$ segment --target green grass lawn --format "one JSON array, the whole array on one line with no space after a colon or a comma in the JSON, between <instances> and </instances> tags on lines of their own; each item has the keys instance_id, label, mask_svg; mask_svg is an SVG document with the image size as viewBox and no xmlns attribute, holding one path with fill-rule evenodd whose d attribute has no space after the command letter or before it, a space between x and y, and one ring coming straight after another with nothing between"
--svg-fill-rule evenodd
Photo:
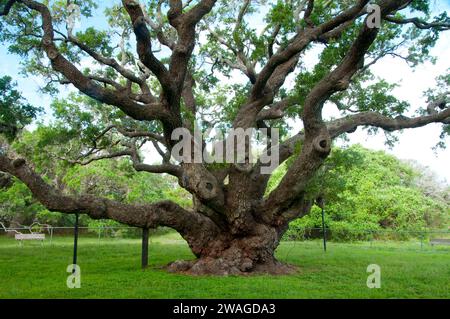
<instances>
[{"instance_id":1,"label":"green grass lawn","mask_svg":"<svg viewBox=\"0 0 450 319\"><path fill-rule=\"evenodd\" d=\"M287 276L210 277L195 277L167 273L161 267L177 259L189 259L193 258L185 242L172 234L152 238L150 246L150 267L144 271L140 269L140 241L124 239L97 239L81 237L79 244L79 262L82 282L80 289L67 289L66 284L66 269L72 258L72 238L54 238L52 245L47 241L44 245L34 242L28 242L20 248L13 238L0 237L0 298L450 298L450 249L446 247L420 249L420 244L396 243L383 244L378 243L371 247L367 243L355 244L345 244L329 243L327 253L322 252L320 241L282 243L277 252L278 259L299 266L298 274ZM378 264L381 268L381 289L369 289L366 285L367 275L366 269L369 264Z\"/></svg>"}]
</instances>

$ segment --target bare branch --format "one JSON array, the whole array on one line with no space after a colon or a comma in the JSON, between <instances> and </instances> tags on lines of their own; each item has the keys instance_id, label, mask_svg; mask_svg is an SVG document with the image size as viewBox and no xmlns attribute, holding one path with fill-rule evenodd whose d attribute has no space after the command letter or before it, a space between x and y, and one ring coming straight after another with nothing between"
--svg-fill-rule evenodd
<instances>
[{"instance_id":1,"label":"bare branch","mask_svg":"<svg viewBox=\"0 0 450 319\"><path fill-rule=\"evenodd\" d=\"M156 33L158 39L160 43L166 46L172 50L173 50L175 43L175 41L168 36L163 30L162 12L161 7L164 1L165 0L158 0L157 9L157 23L153 22L148 15L144 2L140 2L140 4L142 11L143 11L145 20Z\"/></svg>"},{"instance_id":2,"label":"bare branch","mask_svg":"<svg viewBox=\"0 0 450 319\"><path fill-rule=\"evenodd\" d=\"M269 39L268 44L268 48L267 53L268 51L268 57L271 58L274 54L274 45L277 37L281 29L281 24L278 24L274 29Z\"/></svg>"},{"instance_id":3,"label":"bare branch","mask_svg":"<svg viewBox=\"0 0 450 319\"><path fill-rule=\"evenodd\" d=\"M143 171L151 173L155 173L159 174L166 173L180 178L182 174L182 168L178 166L171 164L167 162L162 164L152 165L146 164L142 162L138 154L138 151L134 143L123 150L111 152L107 152L103 154L90 157L94 152L89 152L84 157L83 155L84 160L80 159L74 160L66 159L62 158L69 163L84 166L88 165L94 162L106 159L120 158L126 156L131 158L133 166L136 171Z\"/></svg>"},{"instance_id":4,"label":"bare branch","mask_svg":"<svg viewBox=\"0 0 450 319\"><path fill-rule=\"evenodd\" d=\"M266 120L270 120L279 119L283 117L284 115L284 110L293 105L295 105L294 101L290 98L286 98L282 100L271 105L270 105L268 109L264 109L259 113L257 117L257 121Z\"/></svg>"},{"instance_id":5,"label":"bare branch","mask_svg":"<svg viewBox=\"0 0 450 319\"><path fill-rule=\"evenodd\" d=\"M192 9L187 12L183 18L184 20L185 18L185 23L188 25L195 25L207 14L211 11L217 1L218 0L202 0L197 4L192 8Z\"/></svg>"},{"instance_id":6,"label":"bare branch","mask_svg":"<svg viewBox=\"0 0 450 319\"><path fill-rule=\"evenodd\" d=\"M371 126L378 127L390 132L405 129L421 127L433 123L437 123L450 124L450 109L446 109L446 110L429 115L411 118L403 116L392 118L385 116L375 112L364 112L352 115L330 122L327 126L331 136L334 138L346 132L353 132L360 126Z\"/></svg>"},{"instance_id":7,"label":"bare branch","mask_svg":"<svg viewBox=\"0 0 450 319\"><path fill-rule=\"evenodd\" d=\"M55 71L59 72L78 89L85 94L95 99L100 102L116 106L133 118L139 120L146 120L163 119L167 114L158 104L143 106L128 98L126 92L109 90L101 87L95 83L81 72L60 53L54 42L54 34L51 14L48 8L41 3L30 0L21 0L27 7L40 13L43 22L42 27L44 33L42 41L42 46L51 62L52 67Z\"/></svg>"},{"instance_id":8,"label":"bare branch","mask_svg":"<svg viewBox=\"0 0 450 319\"><path fill-rule=\"evenodd\" d=\"M130 138L142 137L146 137L155 140L164 145L165 145L165 141L164 137L158 134L152 132L144 131L130 130L126 129L116 126L114 126L120 134Z\"/></svg>"},{"instance_id":9,"label":"bare branch","mask_svg":"<svg viewBox=\"0 0 450 319\"><path fill-rule=\"evenodd\" d=\"M135 0L121 0L130 17L133 25L133 29L136 37L137 45L137 50L139 57L143 64L155 74L164 90L167 94L171 94L173 90L169 73L165 66L155 57L152 51L151 40L150 33L146 25L146 19L141 7Z\"/></svg>"},{"instance_id":10,"label":"bare branch","mask_svg":"<svg viewBox=\"0 0 450 319\"><path fill-rule=\"evenodd\" d=\"M434 29L440 31L450 30L450 22L448 22L448 17L446 22L436 21L432 22L428 22L416 17L414 18L406 18L404 19L391 16L388 16L384 18L384 20L397 24L414 24L417 28L422 29Z\"/></svg>"},{"instance_id":11,"label":"bare branch","mask_svg":"<svg viewBox=\"0 0 450 319\"><path fill-rule=\"evenodd\" d=\"M183 89L185 79L188 69L188 63L195 46L195 29L197 24L205 15L211 11L216 1L217 0L202 0L190 10L184 14L181 14L182 8L182 2L174 0L170 2L171 6L168 15L170 23L176 28L178 35L178 40L173 49L169 67L170 75L174 88L176 96L175 102L171 107L178 111L180 95Z\"/></svg>"},{"instance_id":12,"label":"bare branch","mask_svg":"<svg viewBox=\"0 0 450 319\"><path fill-rule=\"evenodd\" d=\"M68 35L70 36L66 39L70 42L74 44L83 51L85 52L97 61L103 64L111 67L121 74L124 78L131 80L131 81L141 85L145 84L145 79L139 77L129 70L128 70L120 64L113 58L107 58L99 54L73 36Z\"/></svg>"},{"instance_id":13,"label":"bare branch","mask_svg":"<svg viewBox=\"0 0 450 319\"><path fill-rule=\"evenodd\" d=\"M208 26L207 27L209 32L217 41L228 49L233 53L237 60L237 62L232 61L228 59L222 58L224 57L219 57L219 59L230 67L241 71L248 77L251 83L255 83L256 77L255 64L249 61L249 59L245 55L243 51L242 46L238 46L238 49L237 49L215 31Z\"/></svg>"},{"instance_id":14,"label":"bare branch","mask_svg":"<svg viewBox=\"0 0 450 319\"><path fill-rule=\"evenodd\" d=\"M299 31L286 48L273 55L261 71L255 84L252 91L252 99L256 100L264 94L265 87L270 78L277 67L289 61L293 57L306 48L308 44L322 34L330 31L341 24L354 19L365 6L369 0L360 0L355 6L337 16L337 17L325 23L318 27Z\"/></svg>"},{"instance_id":15,"label":"bare branch","mask_svg":"<svg viewBox=\"0 0 450 319\"><path fill-rule=\"evenodd\" d=\"M173 165L167 162L159 165L154 165L144 164L139 156L138 149L133 141L129 146L128 150L134 167L138 171L145 171L151 173L167 173L171 175L175 176L182 179L183 169L179 166Z\"/></svg>"},{"instance_id":16,"label":"bare branch","mask_svg":"<svg viewBox=\"0 0 450 319\"><path fill-rule=\"evenodd\" d=\"M105 159L110 159L117 158L125 156L131 156L131 152L128 150L122 150L124 151L119 151L111 153L107 153L93 157L89 158L85 160L77 159L78 160L62 159L72 164L77 164L82 166L86 166L96 161L99 161ZM88 156L84 156L82 157L86 157Z\"/></svg>"}]
</instances>

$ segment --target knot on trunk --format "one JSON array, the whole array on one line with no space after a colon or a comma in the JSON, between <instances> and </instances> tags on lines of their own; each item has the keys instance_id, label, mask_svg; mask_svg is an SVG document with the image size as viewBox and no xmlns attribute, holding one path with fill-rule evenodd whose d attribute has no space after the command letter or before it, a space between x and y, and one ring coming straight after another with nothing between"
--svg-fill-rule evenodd
<instances>
[{"instance_id":1,"label":"knot on trunk","mask_svg":"<svg viewBox=\"0 0 450 319\"><path fill-rule=\"evenodd\" d=\"M197 186L198 189L200 194L202 194L202 197L207 200L214 199L218 195L216 187L214 181L204 180L198 183Z\"/></svg>"},{"instance_id":2,"label":"knot on trunk","mask_svg":"<svg viewBox=\"0 0 450 319\"><path fill-rule=\"evenodd\" d=\"M23 167L21 166L25 165L26 161L22 158L17 158L19 159L15 159L12 163L13 167L17 169L18 168Z\"/></svg>"},{"instance_id":3,"label":"knot on trunk","mask_svg":"<svg viewBox=\"0 0 450 319\"><path fill-rule=\"evenodd\" d=\"M47 55L50 60L55 60L58 55L58 50L56 48L52 47L51 47L47 49Z\"/></svg>"},{"instance_id":4,"label":"knot on trunk","mask_svg":"<svg viewBox=\"0 0 450 319\"><path fill-rule=\"evenodd\" d=\"M331 150L331 139L329 136L321 135L317 137L316 137L313 142L314 149L318 152L321 157L325 157L328 156Z\"/></svg>"},{"instance_id":5,"label":"knot on trunk","mask_svg":"<svg viewBox=\"0 0 450 319\"><path fill-rule=\"evenodd\" d=\"M350 85L350 81L346 79L341 79L343 80L339 80L336 84L335 88L340 91L346 91L344 90L348 89L349 85Z\"/></svg>"}]
</instances>

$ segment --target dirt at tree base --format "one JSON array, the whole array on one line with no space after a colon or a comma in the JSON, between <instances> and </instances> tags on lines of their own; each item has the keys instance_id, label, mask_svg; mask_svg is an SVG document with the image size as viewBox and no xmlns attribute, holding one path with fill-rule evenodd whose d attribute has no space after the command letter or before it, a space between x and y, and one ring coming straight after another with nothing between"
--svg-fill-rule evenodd
<instances>
[{"instance_id":1,"label":"dirt at tree base","mask_svg":"<svg viewBox=\"0 0 450 319\"><path fill-rule=\"evenodd\" d=\"M221 258L217 258L219 259L207 257L188 261L186 260L178 260L167 265L166 270L171 273L177 273L196 276L208 275L219 276L237 275L241 276L260 275L268 274L269 275L291 275L296 273L299 271L298 266L282 263L276 260L262 264L258 263L254 265L251 261L245 261L237 265L235 261L229 262Z\"/></svg>"}]
</instances>

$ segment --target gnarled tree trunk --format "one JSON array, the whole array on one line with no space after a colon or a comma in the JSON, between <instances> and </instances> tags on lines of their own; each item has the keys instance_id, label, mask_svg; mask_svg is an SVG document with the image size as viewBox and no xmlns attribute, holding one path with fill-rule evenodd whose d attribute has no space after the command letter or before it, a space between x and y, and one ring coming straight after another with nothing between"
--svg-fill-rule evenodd
<instances>
[{"instance_id":1,"label":"gnarled tree trunk","mask_svg":"<svg viewBox=\"0 0 450 319\"><path fill-rule=\"evenodd\" d=\"M187 238L189 244L193 252L198 259L191 261L175 261L168 266L169 271L176 272L183 272L198 275L204 274L225 275L236 275L250 273L286 274L295 271L295 267L286 265L276 260L274 254L284 230L282 229L261 223L255 223L252 231L246 234L238 234L232 235L233 231L223 232L218 234L209 242L205 246L199 242L199 238Z\"/></svg>"}]
</instances>

